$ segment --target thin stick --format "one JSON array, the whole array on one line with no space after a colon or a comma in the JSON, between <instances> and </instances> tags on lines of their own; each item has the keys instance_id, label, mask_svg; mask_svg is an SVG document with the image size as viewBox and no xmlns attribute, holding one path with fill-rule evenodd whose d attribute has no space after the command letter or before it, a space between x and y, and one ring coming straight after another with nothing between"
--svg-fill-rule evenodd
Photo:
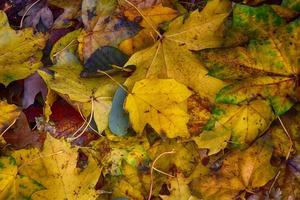
<instances>
[{"instance_id":1,"label":"thin stick","mask_svg":"<svg viewBox=\"0 0 300 200\"><path fill-rule=\"evenodd\" d=\"M163 37L156 29L153 25L144 15L134 4L127 0L123 0L137 10L137 12L141 15L148 25L152 26L151 27L159 37L161 40Z\"/></svg>"},{"instance_id":2,"label":"thin stick","mask_svg":"<svg viewBox=\"0 0 300 200\"><path fill-rule=\"evenodd\" d=\"M169 174L154 167L153 168L154 170L160 173L170 177L173 178L175 178L175 176Z\"/></svg>"},{"instance_id":3,"label":"thin stick","mask_svg":"<svg viewBox=\"0 0 300 200\"><path fill-rule=\"evenodd\" d=\"M153 190L153 171L155 167L154 167L156 162L163 156L165 155L172 154L176 153L175 150L171 150L173 151L165 152L164 152L157 156L156 158L153 162L151 166L150 177L150 189L149 193L148 200L151 200L151 198Z\"/></svg>"},{"instance_id":4,"label":"thin stick","mask_svg":"<svg viewBox=\"0 0 300 200\"><path fill-rule=\"evenodd\" d=\"M270 195L271 191L273 188L281 172L282 171L278 171L273 181L269 190L268 191L268 192Z\"/></svg>"},{"instance_id":5,"label":"thin stick","mask_svg":"<svg viewBox=\"0 0 300 200\"><path fill-rule=\"evenodd\" d=\"M66 49L70 46L71 46L71 45L75 40L74 39L70 42L63 48L57 52L53 54L53 57L55 57Z\"/></svg>"},{"instance_id":6,"label":"thin stick","mask_svg":"<svg viewBox=\"0 0 300 200\"><path fill-rule=\"evenodd\" d=\"M289 133L284 124L279 116L277 118L279 121L284 131L288 138L290 143L290 147L288 152L286 156L286 160L288 160L290 156L291 150L292 152L293 144L292 139Z\"/></svg>"},{"instance_id":7,"label":"thin stick","mask_svg":"<svg viewBox=\"0 0 300 200\"><path fill-rule=\"evenodd\" d=\"M104 71L100 70L98 70L96 71L102 73L107 76L113 81L121 88L128 94L130 94L130 93L124 86L114 79L114 78Z\"/></svg>"},{"instance_id":8,"label":"thin stick","mask_svg":"<svg viewBox=\"0 0 300 200\"><path fill-rule=\"evenodd\" d=\"M32 4L25 12L22 17L20 24L20 28L19 26L20 30L23 26L23 23L24 19L26 16L26 15L33 6L37 4L40 0L38 0Z\"/></svg>"},{"instance_id":9,"label":"thin stick","mask_svg":"<svg viewBox=\"0 0 300 200\"><path fill-rule=\"evenodd\" d=\"M91 112L89 120L87 124L83 130L75 137L75 134L73 134L71 138L67 138L72 141L77 139L81 137L87 129L89 126L92 120L94 111L94 102L92 98L91 103Z\"/></svg>"},{"instance_id":10,"label":"thin stick","mask_svg":"<svg viewBox=\"0 0 300 200\"><path fill-rule=\"evenodd\" d=\"M0 135L1 138L13 125L14 125L17 119L16 119L3 131Z\"/></svg>"},{"instance_id":11,"label":"thin stick","mask_svg":"<svg viewBox=\"0 0 300 200\"><path fill-rule=\"evenodd\" d=\"M79 112L80 116L81 116L85 123L87 123L87 121L83 115L77 103L77 108ZM90 125L89 124L89 128L95 132L96 133L100 135L100 136L104 136L102 134L97 131Z\"/></svg>"}]
</instances>

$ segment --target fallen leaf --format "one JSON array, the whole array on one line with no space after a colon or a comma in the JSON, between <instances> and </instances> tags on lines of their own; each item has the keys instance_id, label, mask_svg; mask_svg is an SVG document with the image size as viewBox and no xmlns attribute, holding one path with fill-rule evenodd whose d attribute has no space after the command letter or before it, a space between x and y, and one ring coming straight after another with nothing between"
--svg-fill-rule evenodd
<instances>
[{"instance_id":1,"label":"fallen leaf","mask_svg":"<svg viewBox=\"0 0 300 200\"><path fill-rule=\"evenodd\" d=\"M101 171L96 162L91 156L89 156L87 167L83 170L76 168L78 152L77 153L78 147L72 147L64 141L56 139L47 134L47 138L45 141L43 149L41 152L37 149L22 150L16 151L13 154L17 162L18 168L18 173L21 175L27 176L41 183L46 189L35 193L32 197L32 199L96 199L97 193L94 188L100 175Z\"/></svg>"},{"instance_id":2,"label":"fallen leaf","mask_svg":"<svg viewBox=\"0 0 300 200\"><path fill-rule=\"evenodd\" d=\"M168 29L164 34L163 37L152 46L133 54L125 66L135 65L137 68L133 75L126 80L125 85L131 90L135 82L145 78L173 78L177 81L188 86L202 97L208 98L212 101L218 90L224 86L223 82L207 75L207 71L201 64L196 57L190 50L199 50L207 48L211 48L220 46L222 42L222 31L217 31L219 30L228 14L228 5L229 7L231 2L215 0L209 2L205 8L201 12L195 11L186 19L182 16L171 22Z\"/></svg>"},{"instance_id":3,"label":"fallen leaf","mask_svg":"<svg viewBox=\"0 0 300 200\"><path fill-rule=\"evenodd\" d=\"M24 17L24 24L20 24L24 27L32 27L36 30L42 32L46 32L51 29L51 28L53 24L53 16L52 12L48 6L47 1L43 0L33 4L29 4L21 11L19 13L20 16Z\"/></svg>"},{"instance_id":4,"label":"fallen leaf","mask_svg":"<svg viewBox=\"0 0 300 200\"><path fill-rule=\"evenodd\" d=\"M290 98L295 96L294 90L298 82L291 76L296 76L299 72L299 63L294 62L300 56L297 49L300 48L297 42L300 20L294 20L287 25L282 18L275 14L270 6L265 5L255 8L242 5L236 5L234 12L234 17L236 21L236 26L243 30L247 30L250 37L257 37L250 40L247 47L233 47L225 50L221 49L205 50L200 53L200 57L205 64L210 70L210 75L224 79L238 79L248 78L242 81L239 81L221 90L217 97L217 102L228 103L237 103L246 100L250 100L260 95L267 99L269 99L277 115L281 115L288 111L294 103Z\"/></svg>"},{"instance_id":5,"label":"fallen leaf","mask_svg":"<svg viewBox=\"0 0 300 200\"><path fill-rule=\"evenodd\" d=\"M180 105L182 103L192 94L185 86L177 82L173 79L145 79L136 83L131 93L127 97L125 104L125 108L129 113L129 117L133 128L137 133L142 133L147 123L157 132L161 134L165 133L167 137L172 138L179 137L177 136L185 137L189 136L187 126L189 118L185 110Z\"/></svg>"},{"instance_id":6,"label":"fallen leaf","mask_svg":"<svg viewBox=\"0 0 300 200\"><path fill-rule=\"evenodd\" d=\"M42 78L36 73L32 75L24 80L24 91L23 98L22 102L23 108L27 108L34 103L36 95L40 93L45 100L47 93L47 87L44 82Z\"/></svg>"},{"instance_id":7,"label":"fallen leaf","mask_svg":"<svg viewBox=\"0 0 300 200\"><path fill-rule=\"evenodd\" d=\"M0 108L1 112L0 123L0 129L1 133L2 133L16 121L19 116L21 112L19 108L16 106L12 104L8 104L8 103L4 101L0 101ZM2 134L1 135L2 137Z\"/></svg>"},{"instance_id":8,"label":"fallen leaf","mask_svg":"<svg viewBox=\"0 0 300 200\"><path fill-rule=\"evenodd\" d=\"M129 21L124 17L118 17L118 13L114 12L116 8L117 4L117 0L102 0L98 1L92 0L93 1L84 0L82 4L82 16L83 22L85 26L85 31L83 31L78 39L80 43L79 47L79 51L82 60L86 61L98 48L105 46L117 46L122 40L126 39L135 35L139 29L139 26L134 22Z\"/></svg>"},{"instance_id":9,"label":"fallen leaf","mask_svg":"<svg viewBox=\"0 0 300 200\"><path fill-rule=\"evenodd\" d=\"M214 152L217 150L221 150L221 147L225 147L224 143L228 137L228 131L231 132L231 142L233 146L238 147L242 147L249 144L262 134L267 130L274 119L274 115L272 110L268 102L261 100L254 100L247 104L239 106L237 105L229 105L223 104L218 107L214 109L213 114L206 128L213 131L204 132L204 136L199 135L201 139L196 139L201 144L200 148L209 144L209 148L216 150ZM218 138L218 143L212 141L216 141L215 138ZM207 140L211 140L210 143Z\"/></svg>"},{"instance_id":10,"label":"fallen leaf","mask_svg":"<svg viewBox=\"0 0 300 200\"><path fill-rule=\"evenodd\" d=\"M45 187L37 181L26 176L22 176L18 174L18 169L15 158L11 157L0 157L0 191L1 191L0 195L0 199L31 199L34 193L45 189Z\"/></svg>"},{"instance_id":11,"label":"fallen leaf","mask_svg":"<svg viewBox=\"0 0 300 200\"><path fill-rule=\"evenodd\" d=\"M247 191L263 186L273 178L276 174L276 168L271 165L270 161L272 154L272 147L268 141L268 137L260 139L249 148L244 151L236 151L232 153L229 157L225 159L220 171L214 174L214 173L208 176L204 176L199 178L200 180L195 181L192 186L194 190L199 191L204 199L210 199L208 200L218 199L225 200L229 199L233 199L237 197L240 191L246 190Z\"/></svg>"},{"instance_id":12,"label":"fallen leaf","mask_svg":"<svg viewBox=\"0 0 300 200\"><path fill-rule=\"evenodd\" d=\"M197 200L198 198L192 196L191 192L188 185L189 184L189 180L184 178L185 177L181 174L179 174L175 177L171 178L169 178L170 195L160 195L160 197L164 200L181 200L186 199L193 200Z\"/></svg>"},{"instance_id":13,"label":"fallen leaf","mask_svg":"<svg viewBox=\"0 0 300 200\"><path fill-rule=\"evenodd\" d=\"M111 111L109 117L109 128L111 131L113 133L119 136L123 136L127 134L128 133L129 123L129 117L128 113L124 110L123 105L127 96L127 94L125 90L119 87L116 92L113 98Z\"/></svg>"},{"instance_id":14,"label":"fallen leaf","mask_svg":"<svg viewBox=\"0 0 300 200\"><path fill-rule=\"evenodd\" d=\"M72 20L80 15L80 11L82 3L82 0L65 1L55 0L48 0L49 5L50 4L64 9L63 13L59 16L57 17L53 23L53 28L55 29L64 28L68 27L72 25Z\"/></svg>"},{"instance_id":15,"label":"fallen leaf","mask_svg":"<svg viewBox=\"0 0 300 200\"><path fill-rule=\"evenodd\" d=\"M34 36L32 29L29 28L18 31L17 32L11 28L10 28L6 14L2 11L0 11L0 26L1 24L0 33L1 38L0 47L0 52L1 56L0 61L0 83L2 83L6 86L10 83L16 80L23 79L34 73L42 64L40 61L42 54L41 50L44 48L45 42L45 37L41 34L35 34Z\"/></svg>"},{"instance_id":16,"label":"fallen leaf","mask_svg":"<svg viewBox=\"0 0 300 200\"><path fill-rule=\"evenodd\" d=\"M208 154L209 156L215 154L224 149L227 147L227 142L230 140L232 133L231 131L225 128L221 127L222 128L217 128L212 131L203 131L198 137L194 137L193 139L196 143L199 148L204 148L209 149L209 153Z\"/></svg>"},{"instance_id":17,"label":"fallen leaf","mask_svg":"<svg viewBox=\"0 0 300 200\"><path fill-rule=\"evenodd\" d=\"M154 30L158 28L161 24L169 21L173 19L177 16L177 11L172 9L168 7L164 7L161 3L157 5L153 6L146 9L142 9L143 17L139 25L143 28L133 37L125 40L120 43L119 48L124 52L130 55L138 51L150 46L154 44L156 40L156 34ZM129 20L133 21L141 17L139 13L135 11L129 9L124 12L124 14Z\"/></svg>"},{"instance_id":18,"label":"fallen leaf","mask_svg":"<svg viewBox=\"0 0 300 200\"><path fill-rule=\"evenodd\" d=\"M28 123L26 116L24 113L20 113L20 114L17 120L10 130L7 131L3 136L3 137L7 143L8 144L13 147L13 148L18 149L24 148L30 145L38 147L41 146L41 145L39 140L41 136L42 135L38 133L31 130Z\"/></svg>"},{"instance_id":19,"label":"fallen leaf","mask_svg":"<svg viewBox=\"0 0 300 200\"><path fill-rule=\"evenodd\" d=\"M98 128L98 132L100 133L108 126L108 116L110 111L112 98L113 95L118 86L114 81L118 81L122 83L124 78L120 75L115 76L113 80L105 76L98 78L93 78L85 79L80 77L81 71L84 69L80 62L74 53L77 45L69 46L67 48L63 48L63 44L69 44L68 40L73 42L73 38L77 36L77 33L71 32L58 41L57 48L55 48L54 52L59 52L55 58L56 64L48 69L54 71L54 76L50 73L40 70L38 72L50 89L56 92L64 98L66 97L70 100L81 104L87 112L83 112L84 116L87 117L92 113ZM91 111L93 105L93 110Z\"/></svg>"}]
</instances>

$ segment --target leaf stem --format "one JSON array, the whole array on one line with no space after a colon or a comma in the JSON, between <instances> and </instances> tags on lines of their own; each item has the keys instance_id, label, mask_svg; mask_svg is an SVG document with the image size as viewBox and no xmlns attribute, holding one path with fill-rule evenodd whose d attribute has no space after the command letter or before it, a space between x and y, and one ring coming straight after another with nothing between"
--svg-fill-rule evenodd
<instances>
[{"instance_id":1,"label":"leaf stem","mask_svg":"<svg viewBox=\"0 0 300 200\"><path fill-rule=\"evenodd\" d=\"M156 170L157 171L157 169L154 167L156 162L163 156L170 154L174 154L177 152L173 149L172 151L164 152L158 155L153 162L151 166L150 177L151 181L150 179L151 183L150 181L150 188L149 193L148 200L151 200L151 198L153 190L153 170ZM160 172L161 173L162 171L159 170L158 172ZM162 174L168 174L164 172ZM170 176L169 173L168 176Z\"/></svg>"},{"instance_id":2,"label":"leaf stem","mask_svg":"<svg viewBox=\"0 0 300 200\"><path fill-rule=\"evenodd\" d=\"M30 9L32 9L33 6L37 4L40 0L35 1L33 4L30 5L28 9L27 9L23 15L21 20L20 23L20 28L19 26L20 30L23 26L23 22L26 16Z\"/></svg>"},{"instance_id":3,"label":"leaf stem","mask_svg":"<svg viewBox=\"0 0 300 200\"><path fill-rule=\"evenodd\" d=\"M277 118L280 123L280 124L282 127L289 140L290 144L289 150L286 156L286 160L288 160L290 156L291 150L292 152L293 144L292 139L288 131L280 117L278 116Z\"/></svg>"}]
</instances>

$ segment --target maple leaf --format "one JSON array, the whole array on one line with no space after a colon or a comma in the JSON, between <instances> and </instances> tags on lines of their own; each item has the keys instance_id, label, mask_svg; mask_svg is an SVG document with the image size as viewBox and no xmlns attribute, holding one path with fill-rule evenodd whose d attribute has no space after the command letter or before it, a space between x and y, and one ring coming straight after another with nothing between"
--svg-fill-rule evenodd
<instances>
[{"instance_id":1,"label":"maple leaf","mask_svg":"<svg viewBox=\"0 0 300 200\"><path fill-rule=\"evenodd\" d=\"M299 36L299 26L300 20L296 20L285 25L284 20L275 13L270 6L265 5L260 7L254 8L242 5L236 5L233 12L234 16L233 22L235 27L238 27L247 33L250 38L256 37L258 39L251 39L246 47L234 47L227 49L204 50L200 53L200 57L205 64L210 69L209 75L223 79L245 79L227 86L220 91L217 96L216 102L237 104L243 101L249 101L259 96L269 99L277 115L282 115L291 108L294 103L290 97L295 96L295 88L297 84L297 78L295 77L299 72L299 64L297 60L300 56L298 49L300 48L297 41Z\"/></svg>"},{"instance_id":2,"label":"maple leaf","mask_svg":"<svg viewBox=\"0 0 300 200\"><path fill-rule=\"evenodd\" d=\"M2 134L3 130L5 133L5 129L6 129L11 126L14 122L19 116L21 112L21 111L17 106L12 104L9 104L5 101L0 101L0 108L1 112L0 123L0 130Z\"/></svg>"},{"instance_id":3,"label":"maple leaf","mask_svg":"<svg viewBox=\"0 0 300 200\"><path fill-rule=\"evenodd\" d=\"M42 56L42 50L45 44L45 37L41 34L33 34L33 30L29 28L18 31L13 30L9 25L8 20L6 14L2 11L0 11L0 37L2 38L0 42L0 56L1 54L0 63L0 82L6 86L13 81L25 78L30 75L34 73L42 64L40 60Z\"/></svg>"},{"instance_id":4,"label":"maple leaf","mask_svg":"<svg viewBox=\"0 0 300 200\"><path fill-rule=\"evenodd\" d=\"M0 157L0 199L31 199L33 194L38 191L44 190L45 188L44 186L35 180L30 178L26 176L22 176L18 174L18 166L17 166L15 158L11 157Z\"/></svg>"},{"instance_id":5,"label":"maple leaf","mask_svg":"<svg viewBox=\"0 0 300 200\"><path fill-rule=\"evenodd\" d=\"M48 134L44 144L43 150L41 152L37 149L20 150L13 152L12 156L16 159L18 167L18 173L29 177L41 183L46 189L33 194L32 199L96 199L97 193L94 188L97 182L101 172L100 167L99 169L96 162L90 155L88 158L88 164L82 171L76 167L77 163L78 151L77 153L78 148L76 147L71 148L69 144L64 141L59 140L52 137Z\"/></svg>"},{"instance_id":6,"label":"maple leaf","mask_svg":"<svg viewBox=\"0 0 300 200\"><path fill-rule=\"evenodd\" d=\"M204 199L211 199L209 200L218 199L225 200L229 199L233 199L238 196L239 192L246 189L251 191L253 189L264 185L274 177L276 173L276 169L270 164L270 160L272 155L272 147L267 138L260 139L249 148L244 151L237 151L233 152L230 156L225 159L220 171L210 175L198 178L201 180L195 180L192 187L194 190L199 191Z\"/></svg>"},{"instance_id":7,"label":"maple leaf","mask_svg":"<svg viewBox=\"0 0 300 200\"><path fill-rule=\"evenodd\" d=\"M209 155L216 153L225 148L230 136L232 141L233 146L237 147L241 147L245 146L253 141L267 130L274 119L274 115L270 106L267 101L261 100L255 100L247 104L239 106L237 105L230 105L222 104L215 108L214 108L212 116L206 127L209 131L205 131L201 133L199 137L195 137L194 139L197 144L200 148L207 148L210 150Z\"/></svg>"},{"instance_id":8,"label":"maple leaf","mask_svg":"<svg viewBox=\"0 0 300 200\"><path fill-rule=\"evenodd\" d=\"M126 80L125 84L130 89L132 88L135 82L145 78L150 78L154 77L161 78L172 78L181 83L186 85L202 96L212 100L219 89L225 86L223 82L207 75L207 71L201 64L196 57L190 50L201 50L201 49L217 47L221 45L222 37L221 31L218 31L222 25L229 12L228 6L231 4L227 1L212 0L214 1L209 1L207 5L201 12L195 11L190 14L189 18L185 19L183 16L179 17L170 23L168 30L164 34L154 45L146 49L133 54L125 66L135 65L137 68L133 75Z\"/></svg>"},{"instance_id":9,"label":"maple leaf","mask_svg":"<svg viewBox=\"0 0 300 200\"><path fill-rule=\"evenodd\" d=\"M188 135L188 130L186 124L189 119L187 112L180 108L180 103L183 103L192 93L183 85L179 83L172 79L145 79L135 83L132 91L128 96L125 103L125 108L129 113L129 117L132 124L133 129L138 133L142 133L146 124L149 124L156 132L161 133L165 133L169 138L173 138L178 136L187 137ZM186 102L185 105L186 108Z\"/></svg>"}]
</instances>

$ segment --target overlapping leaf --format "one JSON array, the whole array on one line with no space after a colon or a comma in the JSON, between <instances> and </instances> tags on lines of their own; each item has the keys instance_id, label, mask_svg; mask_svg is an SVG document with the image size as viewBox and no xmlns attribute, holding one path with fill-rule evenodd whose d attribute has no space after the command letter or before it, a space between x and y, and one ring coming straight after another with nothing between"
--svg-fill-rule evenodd
<instances>
[{"instance_id":1,"label":"overlapping leaf","mask_svg":"<svg viewBox=\"0 0 300 200\"><path fill-rule=\"evenodd\" d=\"M33 199L96 199L97 193L94 188L100 175L101 170L98 167L96 162L90 155L88 158L88 163L84 170L81 170L76 167L77 166L78 148L72 147L64 141L61 141L48 135L43 148L41 152L37 149L22 150L16 151L13 154L17 162L19 174L29 177L41 183L46 189L35 193L31 198Z\"/></svg>"},{"instance_id":2,"label":"overlapping leaf","mask_svg":"<svg viewBox=\"0 0 300 200\"><path fill-rule=\"evenodd\" d=\"M153 46L134 54L129 60L125 66L132 65L137 66L137 69L133 75L124 83L131 89L136 81L146 78L156 77L159 78L172 78L181 83L186 85L202 96L212 100L219 89L225 86L223 82L207 75L207 71L201 64L190 50L199 50L207 48L211 48L220 46L222 42L222 31L219 31L223 23L229 12L228 6L230 6L229 1L223 1L215 0L209 2L205 8L201 12L195 11L186 19L182 16L170 23L168 30L162 37L161 40L157 41Z\"/></svg>"},{"instance_id":3,"label":"overlapping leaf","mask_svg":"<svg viewBox=\"0 0 300 200\"><path fill-rule=\"evenodd\" d=\"M233 24L236 29L242 29L251 39L246 47L235 47L227 49L217 49L204 51L200 53L200 57L210 70L209 74L222 79L240 79L247 78L242 81L237 82L221 90L217 97L217 102L236 104L246 100L248 101L259 96L269 99L277 115L281 115L291 108L293 103L290 97L293 97L296 84L295 76L299 73L299 65L298 60L300 56L299 51L300 46L297 41L299 40L299 19L288 24L272 10L270 6L265 5L260 7L254 8L242 5L237 5L234 9L234 15Z\"/></svg>"},{"instance_id":4,"label":"overlapping leaf","mask_svg":"<svg viewBox=\"0 0 300 200\"><path fill-rule=\"evenodd\" d=\"M38 191L44 190L45 188L38 182L26 176L22 176L18 174L18 168L16 162L16 160L12 157L1 157L0 160L0 199L31 199L33 194Z\"/></svg>"},{"instance_id":5,"label":"overlapping leaf","mask_svg":"<svg viewBox=\"0 0 300 200\"><path fill-rule=\"evenodd\" d=\"M255 188L260 187L264 185L274 177L276 173L276 169L270 164L270 160L272 155L272 148L269 142L267 137L258 141L245 151L241 152L237 151L232 153L224 162L220 171L214 174L213 173L209 176L200 177L200 180L195 180L193 184L194 190L200 192L203 198L211 200L218 199L222 200L233 199L237 197L240 191L247 190L251 190Z\"/></svg>"},{"instance_id":6,"label":"overlapping leaf","mask_svg":"<svg viewBox=\"0 0 300 200\"><path fill-rule=\"evenodd\" d=\"M45 45L45 37L41 34L34 34L32 29L29 28L18 31L13 30L10 26L6 14L2 11L0 11L0 56L0 83L1 83L7 86L10 83L16 80L22 79L34 73L38 68L42 66L41 60L42 54L42 50Z\"/></svg>"}]
</instances>

